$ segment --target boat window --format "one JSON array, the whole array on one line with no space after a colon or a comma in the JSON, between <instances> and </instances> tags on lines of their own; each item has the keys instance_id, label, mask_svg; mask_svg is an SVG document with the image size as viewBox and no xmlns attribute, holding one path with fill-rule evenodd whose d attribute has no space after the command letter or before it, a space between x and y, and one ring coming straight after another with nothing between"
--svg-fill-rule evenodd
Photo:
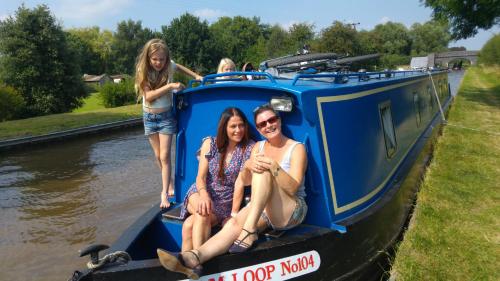
<instances>
[{"instance_id":1,"label":"boat window","mask_svg":"<svg viewBox=\"0 0 500 281\"><path fill-rule=\"evenodd\" d=\"M395 131L392 117L391 106L390 102L385 102L379 106L380 120L381 120L386 149L387 157L390 158L393 156L396 151L397 145Z\"/></svg>"},{"instance_id":2,"label":"boat window","mask_svg":"<svg viewBox=\"0 0 500 281\"><path fill-rule=\"evenodd\" d=\"M419 127L421 123L421 109L420 105L419 96L418 92L414 92L413 95L414 107L416 119L417 125L417 127Z\"/></svg>"}]
</instances>

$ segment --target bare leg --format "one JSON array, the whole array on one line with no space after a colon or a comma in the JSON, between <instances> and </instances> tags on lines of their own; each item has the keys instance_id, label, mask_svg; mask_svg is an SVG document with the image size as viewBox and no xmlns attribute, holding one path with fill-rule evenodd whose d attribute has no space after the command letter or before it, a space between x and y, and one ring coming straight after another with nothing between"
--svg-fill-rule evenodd
<instances>
[{"instance_id":1,"label":"bare leg","mask_svg":"<svg viewBox=\"0 0 500 281\"><path fill-rule=\"evenodd\" d=\"M248 215L249 205L239 211L239 212L236 218L231 218L218 233L213 236L194 252L199 256L201 263L205 262L216 256L226 253L239 234L241 233L242 227ZM182 256L188 267L193 268L199 264L198 261L194 255L189 253L183 253ZM264 229L266 226L264 220L259 220L258 225L257 223L259 229Z\"/></svg>"},{"instance_id":2,"label":"bare leg","mask_svg":"<svg viewBox=\"0 0 500 281\"><path fill-rule=\"evenodd\" d=\"M161 202L160 207L169 207L170 203L168 202L167 195L167 190L169 190L171 169L170 152L171 143L172 139L172 135L154 134L149 137L151 145L153 148L159 166L161 170L162 178L162 183Z\"/></svg>"},{"instance_id":3,"label":"bare leg","mask_svg":"<svg viewBox=\"0 0 500 281\"><path fill-rule=\"evenodd\" d=\"M268 172L264 172L262 173L255 173L252 175L251 194L252 194L250 207L247 219L245 221L243 228L250 232L254 232L257 227L257 223L272 193L275 182L273 176ZM243 238L247 233L245 232L240 235L239 239L243 239ZM256 240L255 234L254 237L249 237L246 239L250 238L250 242Z\"/></svg>"},{"instance_id":4,"label":"bare leg","mask_svg":"<svg viewBox=\"0 0 500 281\"><path fill-rule=\"evenodd\" d=\"M193 247L194 249L198 249L203 243L209 239L211 233L211 229L212 225L216 223L216 217L212 214L209 216L202 216L196 213L192 216L194 216L193 233Z\"/></svg>"},{"instance_id":5,"label":"bare leg","mask_svg":"<svg viewBox=\"0 0 500 281\"><path fill-rule=\"evenodd\" d=\"M193 249L193 227L194 217L195 216L191 215L183 222L182 229L182 244L181 249L183 252L188 251Z\"/></svg>"},{"instance_id":6,"label":"bare leg","mask_svg":"<svg viewBox=\"0 0 500 281\"><path fill-rule=\"evenodd\" d=\"M211 234L211 227L217 223L217 217L213 214L205 217L200 215L196 213L196 206L200 197L198 193L194 193L188 198L187 208L188 212L193 215L189 217L191 220L191 232L188 234L191 238L189 248L187 245L186 247L182 246L182 251L186 251L199 248L204 242L208 240ZM183 227L183 236L184 234L184 225Z\"/></svg>"},{"instance_id":7,"label":"bare leg","mask_svg":"<svg viewBox=\"0 0 500 281\"><path fill-rule=\"evenodd\" d=\"M242 227L247 231L242 231L237 239L250 245L259 238L255 235L248 235L248 232L255 232L258 227L258 222L264 209L268 217L275 226L279 227L286 226L295 207L295 199L287 194L287 193L277 186L277 182L270 172L267 171L259 174L255 172L252 176L252 195L250 208L248 217Z\"/></svg>"}]
</instances>

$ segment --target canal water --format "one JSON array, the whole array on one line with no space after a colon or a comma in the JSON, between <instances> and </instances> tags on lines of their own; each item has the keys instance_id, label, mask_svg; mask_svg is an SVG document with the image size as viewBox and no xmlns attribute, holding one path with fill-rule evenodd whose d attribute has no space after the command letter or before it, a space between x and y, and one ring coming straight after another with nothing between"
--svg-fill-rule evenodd
<instances>
[{"instance_id":1,"label":"canal water","mask_svg":"<svg viewBox=\"0 0 500 281\"><path fill-rule=\"evenodd\" d=\"M159 202L161 187L161 177L148 142L144 136L142 127L124 132L87 136L67 141L0 155L0 280L67 280L75 268L83 268L86 261L78 256L77 251L92 242L111 244L130 224L155 203Z\"/></svg>"},{"instance_id":2,"label":"canal water","mask_svg":"<svg viewBox=\"0 0 500 281\"><path fill-rule=\"evenodd\" d=\"M161 186L161 177L148 142L141 127L120 132L86 136L62 142L0 154L0 280L20 281L24 280L67 280L71 275L73 270L85 268L86 259L78 258L78 250L92 243L112 244L125 229L154 204L158 203ZM449 77L451 89L454 96L464 72L450 72Z\"/></svg>"}]
</instances>

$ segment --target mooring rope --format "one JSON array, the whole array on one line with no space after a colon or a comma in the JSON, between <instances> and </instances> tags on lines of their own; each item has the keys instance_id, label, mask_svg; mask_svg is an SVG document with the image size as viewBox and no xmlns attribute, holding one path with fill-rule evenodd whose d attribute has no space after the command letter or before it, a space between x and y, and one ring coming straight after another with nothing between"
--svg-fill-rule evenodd
<instances>
[{"instance_id":1,"label":"mooring rope","mask_svg":"<svg viewBox=\"0 0 500 281\"><path fill-rule=\"evenodd\" d=\"M98 263L94 264L90 261L87 263L87 267L92 270L98 269L106 264L118 262L124 264L128 263L131 259L130 255L127 252L123 251L117 251L109 254L100 259L99 259Z\"/></svg>"},{"instance_id":2,"label":"mooring rope","mask_svg":"<svg viewBox=\"0 0 500 281\"><path fill-rule=\"evenodd\" d=\"M438 103L438 104L440 111L443 122L446 124L447 121L446 120L442 106L440 102L436 88L430 71L428 71L429 76L432 83L432 84L434 91L435 96Z\"/></svg>"}]
</instances>

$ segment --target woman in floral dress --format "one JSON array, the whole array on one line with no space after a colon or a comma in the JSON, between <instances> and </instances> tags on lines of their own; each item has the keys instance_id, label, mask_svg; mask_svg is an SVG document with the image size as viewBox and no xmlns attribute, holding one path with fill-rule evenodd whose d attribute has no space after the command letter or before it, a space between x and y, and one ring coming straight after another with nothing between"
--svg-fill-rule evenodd
<instances>
[{"instance_id":1,"label":"woman in floral dress","mask_svg":"<svg viewBox=\"0 0 500 281\"><path fill-rule=\"evenodd\" d=\"M237 176L248 158L255 143L249 136L249 124L246 117L239 108L231 107L224 110L219 121L216 137L208 137L204 139L201 147L199 165L196 181L189 189L185 197L182 209L181 216L186 217L182 230L182 251L188 251L196 249L204 243L211 236L211 227L224 222L239 211L244 189L243 181Z\"/></svg>"}]
</instances>

